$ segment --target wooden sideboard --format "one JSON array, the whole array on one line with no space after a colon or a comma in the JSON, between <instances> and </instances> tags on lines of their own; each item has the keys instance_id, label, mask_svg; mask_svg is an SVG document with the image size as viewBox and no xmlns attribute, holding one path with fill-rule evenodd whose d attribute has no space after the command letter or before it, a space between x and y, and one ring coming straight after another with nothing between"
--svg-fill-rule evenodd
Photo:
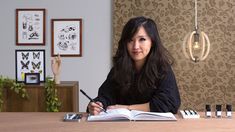
<instances>
[{"instance_id":1,"label":"wooden sideboard","mask_svg":"<svg viewBox=\"0 0 235 132\"><path fill-rule=\"evenodd\" d=\"M39 85L27 85L25 86L27 91L29 95L29 99L23 99L18 95L9 89L5 89L4 94L4 99L3 110L1 111L8 112L44 112L46 111L45 98L44 82ZM62 81L61 84L56 85L56 86L58 90L58 97L61 103L60 112L78 112L79 108L78 107L78 92L79 86L77 81Z\"/></svg>"}]
</instances>

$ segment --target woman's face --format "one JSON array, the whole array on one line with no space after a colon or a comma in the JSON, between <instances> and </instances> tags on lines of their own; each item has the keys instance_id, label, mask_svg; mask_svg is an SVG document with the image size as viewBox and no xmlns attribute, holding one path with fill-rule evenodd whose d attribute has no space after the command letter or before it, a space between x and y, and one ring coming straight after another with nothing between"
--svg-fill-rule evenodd
<instances>
[{"instance_id":1,"label":"woman's face","mask_svg":"<svg viewBox=\"0 0 235 132\"><path fill-rule=\"evenodd\" d=\"M131 57L135 63L135 64L139 64L143 65L146 59L146 58L150 51L152 43L150 38L147 34L144 28L141 26L139 29L128 44L127 45L128 52Z\"/></svg>"}]
</instances>

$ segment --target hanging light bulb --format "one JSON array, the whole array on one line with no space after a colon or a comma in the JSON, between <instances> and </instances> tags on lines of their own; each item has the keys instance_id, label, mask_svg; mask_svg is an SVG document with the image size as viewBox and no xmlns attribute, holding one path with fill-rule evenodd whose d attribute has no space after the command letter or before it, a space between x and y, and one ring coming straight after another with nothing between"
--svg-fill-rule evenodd
<instances>
[{"instance_id":1,"label":"hanging light bulb","mask_svg":"<svg viewBox=\"0 0 235 132\"><path fill-rule=\"evenodd\" d=\"M184 39L183 44L183 52L186 58L190 59L195 62L199 62L200 61L205 60L209 53L210 49L210 42L208 37L203 31L199 32L197 22L197 0L195 0L195 30L192 32L187 34Z\"/></svg>"},{"instance_id":2,"label":"hanging light bulb","mask_svg":"<svg viewBox=\"0 0 235 132\"><path fill-rule=\"evenodd\" d=\"M194 35L194 45L193 46L194 50L199 50L200 46L199 45L199 35L196 30L196 33Z\"/></svg>"}]
</instances>

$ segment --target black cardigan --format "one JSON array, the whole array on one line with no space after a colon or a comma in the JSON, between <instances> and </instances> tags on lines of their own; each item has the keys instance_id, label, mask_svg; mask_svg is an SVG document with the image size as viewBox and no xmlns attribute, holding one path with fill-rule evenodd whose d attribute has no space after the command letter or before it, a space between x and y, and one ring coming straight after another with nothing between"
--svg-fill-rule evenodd
<instances>
[{"instance_id":1,"label":"black cardigan","mask_svg":"<svg viewBox=\"0 0 235 132\"><path fill-rule=\"evenodd\" d=\"M100 101L104 105L104 109L105 108L110 105L120 104L123 105L141 104L149 102L150 104L150 111L153 112L168 112L177 113L178 109L180 106L181 102L179 93L174 74L171 68L170 67L164 79L160 80L159 86L155 86L158 87L153 89L150 91L144 93L146 94L140 94L134 90L131 91L129 95L125 96L120 96L119 91L116 90L116 85L112 80L113 73L112 70L109 73L106 80L104 82L99 89L98 95L95 99L96 101Z\"/></svg>"}]
</instances>

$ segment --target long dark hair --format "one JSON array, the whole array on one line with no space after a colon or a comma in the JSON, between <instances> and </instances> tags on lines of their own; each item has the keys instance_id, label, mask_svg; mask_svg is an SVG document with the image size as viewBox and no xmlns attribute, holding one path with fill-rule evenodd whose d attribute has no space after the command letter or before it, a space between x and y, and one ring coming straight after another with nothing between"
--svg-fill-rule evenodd
<instances>
[{"instance_id":1,"label":"long dark hair","mask_svg":"<svg viewBox=\"0 0 235 132\"><path fill-rule=\"evenodd\" d=\"M113 70L114 74L113 79L117 84L120 91L121 89L121 94L124 95L128 92L132 91L136 91L141 94L148 88L156 88L156 84L158 85L159 81L165 76L168 69L171 64L173 64L173 59L172 57L162 44L155 22L151 19L143 17L137 17L130 19L124 27L122 33L121 37L118 43L118 48L114 57L113 58ZM150 38L151 38L152 46L148 55L145 63L140 72L137 74L134 67L133 62L128 52L127 47L127 43L130 42L133 37L142 25L143 27Z\"/></svg>"}]
</instances>

